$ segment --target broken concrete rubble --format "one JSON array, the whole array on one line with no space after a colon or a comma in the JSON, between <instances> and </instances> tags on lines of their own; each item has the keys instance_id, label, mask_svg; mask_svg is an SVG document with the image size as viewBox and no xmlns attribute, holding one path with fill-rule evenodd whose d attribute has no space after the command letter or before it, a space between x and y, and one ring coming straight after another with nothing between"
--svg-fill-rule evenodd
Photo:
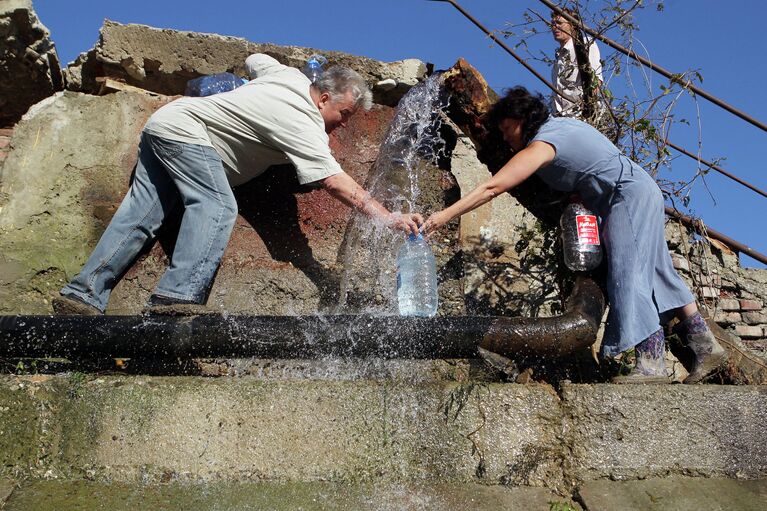
<instances>
[{"instance_id":1,"label":"broken concrete rubble","mask_svg":"<svg viewBox=\"0 0 767 511\"><path fill-rule=\"evenodd\" d=\"M69 89L93 94L98 90L97 77L103 76L122 80L129 84L167 95L182 94L188 80L202 75L229 72L245 77L244 60L251 53L267 53L285 65L301 68L311 54L320 53L328 58L328 65L344 65L353 68L365 78L373 90L375 103L393 106L414 85L431 73L433 66L416 59L409 59L388 63L338 52L291 46L279 46L267 43L253 43L241 38L156 28L132 24L125 25L105 19L99 40L93 49L80 55L76 61L68 66L65 72Z\"/></svg>"},{"instance_id":2,"label":"broken concrete rubble","mask_svg":"<svg viewBox=\"0 0 767 511\"><path fill-rule=\"evenodd\" d=\"M57 54L48 30L38 19L32 8L32 0L4 0L0 5L0 127L8 127L17 122L30 106L62 89L63 81Z\"/></svg>"}]
</instances>

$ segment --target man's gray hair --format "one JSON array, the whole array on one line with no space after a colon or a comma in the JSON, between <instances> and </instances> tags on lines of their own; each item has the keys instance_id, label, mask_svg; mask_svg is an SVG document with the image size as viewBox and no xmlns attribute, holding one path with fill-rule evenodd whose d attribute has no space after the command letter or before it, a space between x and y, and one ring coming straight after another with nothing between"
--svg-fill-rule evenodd
<instances>
[{"instance_id":1,"label":"man's gray hair","mask_svg":"<svg viewBox=\"0 0 767 511\"><path fill-rule=\"evenodd\" d=\"M372 94L363 77L355 71L350 68L342 66L333 66L324 71L317 79L314 84L321 93L328 93L334 101L342 101L347 93L351 93L353 99L356 107L361 107L365 110L369 110L372 105Z\"/></svg>"}]
</instances>

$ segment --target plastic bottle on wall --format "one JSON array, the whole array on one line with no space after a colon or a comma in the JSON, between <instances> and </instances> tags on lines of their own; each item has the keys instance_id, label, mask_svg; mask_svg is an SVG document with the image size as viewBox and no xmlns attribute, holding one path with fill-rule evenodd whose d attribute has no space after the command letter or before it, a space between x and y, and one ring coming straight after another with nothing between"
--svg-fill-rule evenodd
<instances>
[{"instance_id":1,"label":"plastic bottle on wall","mask_svg":"<svg viewBox=\"0 0 767 511\"><path fill-rule=\"evenodd\" d=\"M302 71L310 80L313 84L319 77L323 71L323 66L327 63L327 59L323 56L318 54L314 54L310 56L305 65L302 69Z\"/></svg>"},{"instance_id":2,"label":"plastic bottle on wall","mask_svg":"<svg viewBox=\"0 0 767 511\"><path fill-rule=\"evenodd\" d=\"M409 316L431 317L436 314L438 305L438 296L436 266L436 261L431 249L421 233L417 235L410 234L400 249L397 256L397 296L400 315Z\"/></svg>"},{"instance_id":3,"label":"plastic bottle on wall","mask_svg":"<svg viewBox=\"0 0 767 511\"><path fill-rule=\"evenodd\" d=\"M202 97L224 92L230 91L246 83L246 80L228 72L211 75L202 76L188 81L186 86L185 95L190 96Z\"/></svg>"},{"instance_id":4,"label":"plastic bottle on wall","mask_svg":"<svg viewBox=\"0 0 767 511\"><path fill-rule=\"evenodd\" d=\"M565 265L572 271L590 271L594 269L602 262L602 249L600 241L597 216L582 203L578 197L574 196L563 212L560 221L562 234L563 252Z\"/></svg>"}]
</instances>

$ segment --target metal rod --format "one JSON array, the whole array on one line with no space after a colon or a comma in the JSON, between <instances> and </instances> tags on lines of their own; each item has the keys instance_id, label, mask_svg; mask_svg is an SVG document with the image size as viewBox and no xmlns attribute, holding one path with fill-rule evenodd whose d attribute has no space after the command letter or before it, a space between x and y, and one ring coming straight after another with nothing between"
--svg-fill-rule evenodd
<instances>
[{"instance_id":1,"label":"metal rod","mask_svg":"<svg viewBox=\"0 0 767 511\"><path fill-rule=\"evenodd\" d=\"M747 255L763 264L767 264L767 256L719 232L708 227L701 221L685 215L678 211L670 207L666 206L665 211L668 215L677 219L687 226L694 229L698 230L700 234L720 241L738 251Z\"/></svg>"},{"instance_id":2,"label":"metal rod","mask_svg":"<svg viewBox=\"0 0 767 511\"><path fill-rule=\"evenodd\" d=\"M428 0L432 1L449 3L496 42L529 70L542 82L550 89L569 101L573 102L577 101L561 93L554 85L533 69L513 51L500 41L486 28L469 13L453 0ZM755 186L739 178L720 167L700 158L670 141L666 140L666 144L681 153L697 161L705 164L716 171L758 193L766 197L766 193Z\"/></svg>"},{"instance_id":3,"label":"metal rod","mask_svg":"<svg viewBox=\"0 0 767 511\"><path fill-rule=\"evenodd\" d=\"M667 140L666 143L668 146L685 155L696 160L712 169L763 196L767 198L767 192L764 191L730 173L721 167L692 153L677 145Z\"/></svg>"},{"instance_id":4,"label":"metal rod","mask_svg":"<svg viewBox=\"0 0 767 511\"><path fill-rule=\"evenodd\" d=\"M696 94L761 129L767 132L767 125L705 91L693 85L689 81L683 84L680 79L681 75L672 73L662 67L655 64L618 43L586 26L560 8L549 0L538 0L550 9L566 19L594 37L600 40L606 44L664 76L674 82L682 85Z\"/></svg>"},{"instance_id":5,"label":"metal rod","mask_svg":"<svg viewBox=\"0 0 767 511\"><path fill-rule=\"evenodd\" d=\"M454 7L488 36L542 82L552 91L563 98L573 103L577 103L578 100L567 95L560 91L550 82L539 73L523 59L469 13L453 0L427 0L429 1L450 3Z\"/></svg>"}]
</instances>

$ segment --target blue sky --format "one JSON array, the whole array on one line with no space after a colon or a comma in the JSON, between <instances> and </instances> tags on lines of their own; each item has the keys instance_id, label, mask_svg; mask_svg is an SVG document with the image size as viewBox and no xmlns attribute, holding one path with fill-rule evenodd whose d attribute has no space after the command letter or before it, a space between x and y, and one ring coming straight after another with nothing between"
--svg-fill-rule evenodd
<instances>
[{"instance_id":1,"label":"blue sky","mask_svg":"<svg viewBox=\"0 0 767 511\"><path fill-rule=\"evenodd\" d=\"M39 17L50 30L62 62L68 62L95 45L104 17L115 21L243 37L252 41L343 51L386 61L417 58L434 63L437 69L448 68L461 56L479 69L496 92L516 83L546 93L545 87L449 4L419 0L327 0L320 2L297 0L243 2L226 0L209 2L166 0L118 2L87 0L32 0ZM705 77L700 87L767 124L767 102L763 101L767 71L764 64L767 47L761 14L754 0L665 0L662 13L650 6L637 14L636 50L674 73L696 68ZM695 153L701 140L701 156L709 160L724 158L719 164L730 172L766 191L767 179L761 149L767 146L767 133L699 98L697 102L685 96L677 103L676 115L691 121L691 125L675 124L670 139ZM693 186L689 211L703 218L707 225L767 255L767 230L762 223L767 215L767 199L713 172ZM491 30L505 29L508 23L520 23L527 8L548 17L547 8L537 0L463 0L458 2ZM674 160L671 178L687 180L695 173L696 163L682 155ZM548 33L534 37L529 43L535 51L553 52L555 43ZM666 79L647 70L651 88L657 92ZM546 77L550 73L545 63L531 62ZM745 266L766 267L750 258L742 257ZM643 82L642 73L631 71L636 84ZM602 46L603 57L612 51ZM585 2L593 8L601 2Z\"/></svg>"}]
</instances>

